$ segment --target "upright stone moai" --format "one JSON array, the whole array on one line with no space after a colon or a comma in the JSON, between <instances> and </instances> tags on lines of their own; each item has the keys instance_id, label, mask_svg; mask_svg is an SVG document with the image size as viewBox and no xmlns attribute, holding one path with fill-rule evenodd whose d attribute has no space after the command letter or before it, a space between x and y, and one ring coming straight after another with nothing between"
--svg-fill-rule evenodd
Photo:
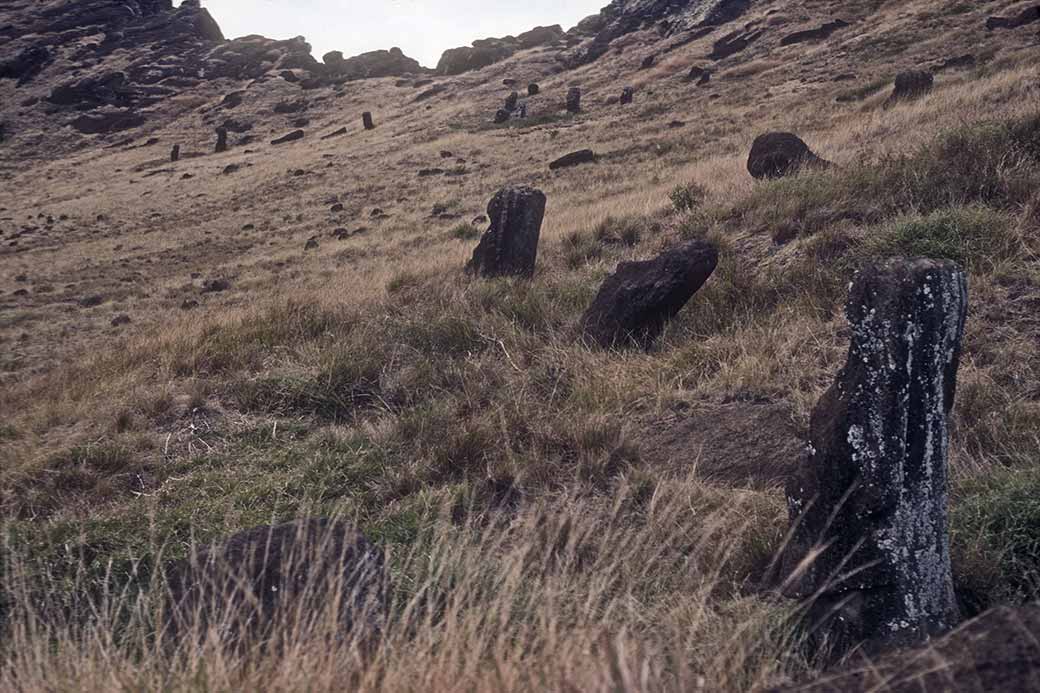
<instances>
[{"instance_id":1,"label":"upright stone moai","mask_svg":"<svg viewBox=\"0 0 1040 693\"><path fill-rule=\"evenodd\" d=\"M807 458L786 489L793 534L783 558L787 596L809 601L808 613L814 633L823 634L838 654L860 644L872 651L920 643L955 626L960 615L952 586L948 525L948 415L953 407L967 308L967 284L964 272L953 262L922 259L899 259L862 270L853 284L845 311L853 332L847 362L812 414Z\"/></svg>"},{"instance_id":2,"label":"upright stone moai","mask_svg":"<svg viewBox=\"0 0 1040 693\"><path fill-rule=\"evenodd\" d=\"M366 111L362 115L363 125L365 130L371 130L375 128L373 117L371 112Z\"/></svg>"},{"instance_id":3,"label":"upright stone moai","mask_svg":"<svg viewBox=\"0 0 1040 693\"><path fill-rule=\"evenodd\" d=\"M539 190L524 186L503 188L490 200L487 211L491 227L485 232L466 267L467 271L486 277L511 276L531 277L534 273L541 227L546 205L546 196Z\"/></svg>"},{"instance_id":4,"label":"upright stone moai","mask_svg":"<svg viewBox=\"0 0 1040 693\"><path fill-rule=\"evenodd\" d=\"M576 114L581 112L581 102L582 92L579 87L573 87L568 90L566 101L566 108L569 113Z\"/></svg>"},{"instance_id":5,"label":"upright stone moai","mask_svg":"<svg viewBox=\"0 0 1040 693\"><path fill-rule=\"evenodd\" d=\"M620 97L620 105L627 105L632 103L634 98L634 88L630 86L624 87L624 88Z\"/></svg>"},{"instance_id":6,"label":"upright stone moai","mask_svg":"<svg viewBox=\"0 0 1040 693\"><path fill-rule=\"evenodd\" d=\"M170 157L171 162L175 163L179 161L180 157L180 144L174 144L171 150Z\"/></svg>"},{"instance_id":7,"label":"upright stone moai","mask_svg":"<svg viewBox=\"0 0 1040 693\"><path fill-rule=\"evenodd\" d=\"M216 153L221 153L227 151L228 147L227 141L228 133L227 129L224 127L219 127L216 129L217 139L215 150Z\"/></svg>"}]
</instances>

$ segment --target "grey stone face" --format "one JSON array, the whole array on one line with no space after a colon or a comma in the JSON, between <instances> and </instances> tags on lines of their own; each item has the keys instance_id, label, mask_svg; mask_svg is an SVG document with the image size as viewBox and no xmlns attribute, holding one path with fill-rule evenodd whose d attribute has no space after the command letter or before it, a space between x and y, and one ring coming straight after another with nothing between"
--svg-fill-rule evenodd
<instances>
[{"instance_id":1,"label":"grey stone face","mask_svg":"<svg viewBox=\"0 0 1040 693\"><path fill-rule=\"evenodd\" d=\"M546 196L539 190L524 186L505 188L496 193L488 205L487 214L491 224L489 229L485 232L466 267L467 271L490 277L510 275L528 277L534 273L541 227L546 205Z\"/></svg>"},{"instance_id":2,"label":"grey stone face","mask_svg":"<svg viewBox=\"0 0 1040 693\"><path fill-rule=\"evenodd\" d=\"M949 413L953 405L967 306L966 276L954 263L920 259L891 261L862 271L853 284L846 311L853 332L847 363L812 413L809 451L800 472L788 483L787 496L794 531L784 558L785 570L793 576L785 587L789 596L813 600L810 616L841 647L865 642L874 650L920 642L955 625L959 615L952 587L947 520Z\"/></svg>"}]
</instances>

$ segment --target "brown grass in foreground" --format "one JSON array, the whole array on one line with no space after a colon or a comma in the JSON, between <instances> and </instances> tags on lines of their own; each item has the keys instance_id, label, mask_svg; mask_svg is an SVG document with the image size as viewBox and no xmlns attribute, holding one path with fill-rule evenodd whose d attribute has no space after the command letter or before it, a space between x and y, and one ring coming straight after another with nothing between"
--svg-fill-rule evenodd
<instances>
[{"instance_id":1,"label":"brown grass in foreground","mask_svg":"<svg viewBox=\"0 0 1040 693\"><path fill-rule=\"evenodd\" d=\"M277 625L273 641L244 652L225 648L219 618L205 632L165 642L155 634L161 630L161 583L154 578L151 591L87 589L87 585L50 584L32 561L7 564L2 577L18 597L4 627L4 660L0 668L0 688L27 692L140 690L395 691L641 691L686 690L745 691L804 669L787 608L751 589L766 571L780 535L782 509L751 496L713 490L695 481L680 479L653 492L623 483L612 500L564 494L538 503L510 519L494 514L459 525L451 522L449 511L409 548L391 551L395 588L389 623L373 648L365 632L343 640L333 630L335 602L330 602L328 620L295 613ZM71 587L78 587L63 611L55 607ZM298 627L305 620L319 623L307 631Z\"/></svg>"}]
</instances>

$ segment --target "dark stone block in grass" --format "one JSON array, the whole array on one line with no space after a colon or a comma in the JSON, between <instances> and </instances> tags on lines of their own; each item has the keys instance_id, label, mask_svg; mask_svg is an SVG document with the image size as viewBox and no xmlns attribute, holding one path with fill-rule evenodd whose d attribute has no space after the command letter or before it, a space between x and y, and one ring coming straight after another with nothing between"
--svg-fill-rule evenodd
<instances>
[{"instance_id":1,"label":"dark stone block in grass","mask_svg":"<svg viewBox=\"0 0 1040 693\"><path fill-rule=\"evenodd\" d=\"M774 179L790 175L805 167L825 168L832 164L818 156L795 134L784 132L772 132L760 136L754 141L747 164L749 173L756 179Z\"/></svg>"},{"instance_id":2,"label":"dark stone block in grass","mask_svg":"<svg viewBox=\"0 0 1040 693\"><path fill-rule=\"evenodd\" d=\"M960 616L952 585L947 515L949 414L953 404L967 309L966 275L950 261L896 259L862 271L855 281L845 310L853 332L847 363L816 407L811 418L809 452L799 472L787 483L787 495L793 534L784 556L784 570L792 576L785 585L788 596L809 601L809 619L815 631L840 653L864 642L871 651L920 643L953 627Z\"/></svg>"},{"instance_id":3,"label":"dark stone block in grass","mask_svg":"<svg viewBox=\"0 0 1040 693\"><path fill-rule=\"evenodd\" d=\"M904 72L897 75L895 82L893 93L885 103L885 108L889 108L900 102L916 99L929 93L934 87L934 75L927 71L916 70Z\"/></svg>"},{"instance_id":4,"label":"dark stone block in grass","mask_svg":"<svg viewBox=\"0 0 1040 693\"><path fill-rule=\"evenodd\" d=\"M541 227L546 204L546 196L539 190L525 186L504 188L497 193L488 204L487 213L492 225L483 235L466 268L470 272L486 277L492 277L509 275L529 277L534 273Z\"/></svg>"},{"instance_id":5,"label":"dark stone block in grass","mask_svg":"<svg viewBox=\"0 0 1040 693\"><path fill-rule=\"evenodd\" d=\"M582 333L588 341L605 348L633 345L648 349L669 322L704 284L715 270L718 260L718 252L710 243L694 240L668 251L650 261L621 263L614 274L607 278L596 297L582 318Z\"/></svg>"},{"instance_id":6,"label":"dark stone block in grass","mask_svg":"<svg viewBox=\"0 0 1040 693\"><path fill-rule=\"evenodd\" d=\"M292 142L300 140L304 138L305 134L303 130L296 130L281 137L271 141L271 145L278 145Z\"/></svg>"},{"instance_id":7,"label":"dark stone block in grass","mask_svg":"<svg viewBox=\"0 0 1040 693\"><path fill-rule=\"evenodd\" d=\"M379 633L385 619L387 582L383 552L348 523L322 518L254 528L234 535L222 543L196 549L192 555L166 569L169 592L167 611L172 634L198 633L203 636L209 628L218 629L228 645L242 644L251 637L264 638L277 630L312 632L331 626L336 636L353 633L357 638Z\"/></svg>"},{"instance_id":8,"label":"dark stone block in grass","mask_svg":"<svg viewBox=\"0 0 1040 693\"><path fill-rule=\"evenodd\" d=\"M557 170L563 168L576 166L587 163L595 163L597 157L593 151L589 149L585 149L567 154L552 162L549 165L550 170Z\"/></svg>"}]
</instances>

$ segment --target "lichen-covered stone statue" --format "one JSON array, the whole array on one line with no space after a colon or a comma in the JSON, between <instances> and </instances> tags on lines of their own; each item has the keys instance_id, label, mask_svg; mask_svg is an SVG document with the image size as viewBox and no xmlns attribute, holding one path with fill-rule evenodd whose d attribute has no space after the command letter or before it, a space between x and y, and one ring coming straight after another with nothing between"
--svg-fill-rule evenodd
<instances>
[{"instance_id":1,"label":"lichen-covered stone statue","mask_svg":"<svg viewBox=\"0 0 1040 693\"><path fill-rule=\"evenodd\" d=\"M959 615L952 587L947 524L948 416L953 404L967 305L967 285L964 273L952 262L902 258L862 271L853 284L846 311L853 332L847 363L812 413L809 452L800 472L789 483L786 491L794 533L782 561L788 578L784 593L810 602L809 616L816 633L842 652L859 643L874 651L921 642L956 625Z\"/></svg>"}]
</instances>

